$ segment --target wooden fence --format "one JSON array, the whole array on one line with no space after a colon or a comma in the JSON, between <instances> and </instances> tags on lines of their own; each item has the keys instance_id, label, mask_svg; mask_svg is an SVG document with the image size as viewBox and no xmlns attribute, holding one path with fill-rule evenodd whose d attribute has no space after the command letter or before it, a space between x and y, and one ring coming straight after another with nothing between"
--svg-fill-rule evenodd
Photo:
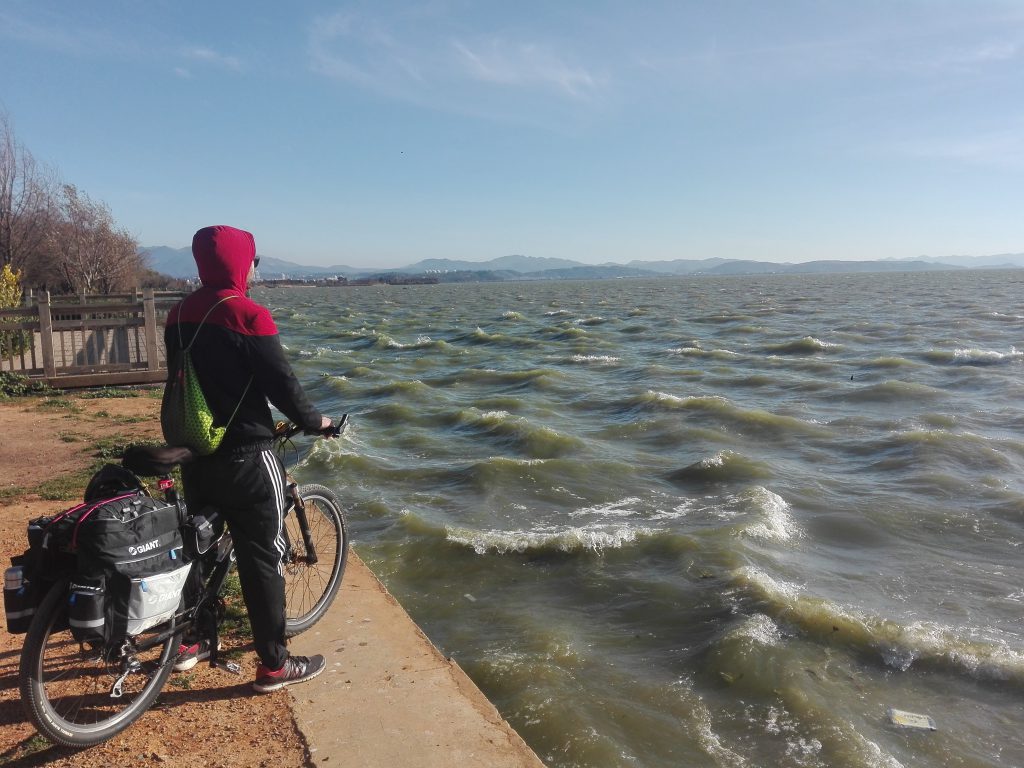
<instances>
[{"instance_id":1,"label":"wooden fence","mask_svg":"<svg viewBox=\"0 0 1024 768\"><path fill-rule=\"evenodd\" d=\"M45 380L51 386L62 389L80 387L163 382L166 377L166 362L162 329L168 310L186 294L147 290L141 293L96 296L52 297L45 291L36 299L26 296L26 307L14 309L0 309L0 370Z\"/></svg>"}]
</instances>

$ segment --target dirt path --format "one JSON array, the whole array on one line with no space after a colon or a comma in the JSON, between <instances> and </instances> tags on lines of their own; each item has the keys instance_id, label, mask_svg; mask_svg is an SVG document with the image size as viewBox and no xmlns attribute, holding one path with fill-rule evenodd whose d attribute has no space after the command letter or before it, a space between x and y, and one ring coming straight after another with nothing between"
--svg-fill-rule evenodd
<instances>
[{"instance_id":1,"label":"dirt path","mask_svg":"<svg viewBox=\"0 0 1024 768\"><path fill-rule=\"evenodd\" d=\"M54 747L37 735L23 715L19 697L17 673L23 635L8 635L4 625L0 635L0 765L102 768L121 766L164 765L185 768L250 768L254 766L281 768L310 765L303 739L296 726L286 689L264 697L252 695L250 687L257 656L243 645L242 675L236 676L201 664L186 674L175 674L151 711L121 735L100 746L78 752ZM71 506L80 497L91 466L126 443L159 438L159 390L134 390L136 397L91 397L76 395L0 400L0 543L3 567L26 547L25 528L27 520Z\"/></svg>"}]
</instances>

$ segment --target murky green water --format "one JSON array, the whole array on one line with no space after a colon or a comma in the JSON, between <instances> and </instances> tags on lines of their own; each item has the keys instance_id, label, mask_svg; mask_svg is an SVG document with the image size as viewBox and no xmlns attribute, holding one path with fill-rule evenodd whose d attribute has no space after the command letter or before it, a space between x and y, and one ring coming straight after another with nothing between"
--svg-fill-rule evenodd
<instances>
[{"instance_id":1,"label":"murky green water","mask_svg":"<svg viewBox=\"0 0 1024 768\"><path fill-rule=\"evenodd\" d=\"M351 412L354 424L344 441L317 444L296 475L339 488L348 502L357 549L439 647L457 659L547 764L568 766L1024 766L1024 484L1021 333L1024 326L1024 272L852 275L325 289L261 289L254 296L272 308L299 375L326 412ZM937 732L897 730L885 718L889 706L933 716Z\"/></svg>"}]
</instances>

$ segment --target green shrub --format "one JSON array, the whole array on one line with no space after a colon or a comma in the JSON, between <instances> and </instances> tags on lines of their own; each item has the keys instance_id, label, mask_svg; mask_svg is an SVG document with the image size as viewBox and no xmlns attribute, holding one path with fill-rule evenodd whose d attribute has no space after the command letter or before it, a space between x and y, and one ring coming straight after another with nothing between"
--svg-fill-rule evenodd
<instances>
[{"instance_id":1,"label":"green shrub","mask_svg":"<svg viewBox=\"0 0 1024 768\"><path fill-rule=\"evenodd\" d=\"M0 399L34 395L58 395L61 391L51 388L45 381L31 379L16 373L3 371L0 374Z\"/></svg>"}]
</instances>

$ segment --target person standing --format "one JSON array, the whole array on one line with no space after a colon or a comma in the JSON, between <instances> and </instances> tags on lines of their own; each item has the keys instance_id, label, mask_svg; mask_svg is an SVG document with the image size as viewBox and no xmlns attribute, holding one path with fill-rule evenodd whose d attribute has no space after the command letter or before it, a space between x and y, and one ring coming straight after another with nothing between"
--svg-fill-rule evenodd
<instances>
[{"instance_id":1,"label":"person standing","mask_svg":"<svg viewBox=\"0 0 1024 768\"><path fill-rule=\"evenodd\" d=\"M187 347L216 426L228 426L222 442L212 454L198 457L181 470L187 506L195 511L211 505L224 517L233 540L240 582L260 662L253 687L261 694L316 677L326 667L323 655L293 656L287 650L285 636L285 590L282 559L286 551L283 534L286 474L272 446L274 423L267 401L308 433L325 433L333 425L309 401L286 358L270 311L247 297L259 262L252 233L221 224L196 231L191 246L202 286L171 309L164 331L169 371L177 370L176 359ZM209 640L182 645L174 669L188 669L210 655Z\"/></svg>"}]
</instances>

